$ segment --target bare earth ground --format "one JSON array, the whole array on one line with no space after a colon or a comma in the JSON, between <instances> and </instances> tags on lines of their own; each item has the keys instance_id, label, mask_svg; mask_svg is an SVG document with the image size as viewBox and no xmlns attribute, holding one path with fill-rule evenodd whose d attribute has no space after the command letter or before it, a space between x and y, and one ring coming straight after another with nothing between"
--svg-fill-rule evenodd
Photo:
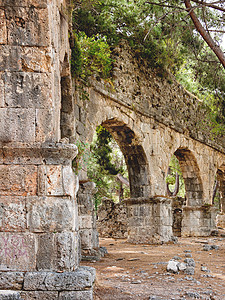
<instances>
[{"instance_id":1,"label":"bare earth ground","mask_svg":"<svg viewBox=\"0 0 225 300\"><path fill-rule=\"evenodd\" d=\"M124 240L103 238L100 239L100 245L106 247L108 251L107 255L99 261L95 262L82 262L83 265L95 267L97 271L97 278L94 293L95 300L106 300L151 299L157 300L162 299L166 300L179 299L208 299L225 300L225 237L217 236L219 237L197 238L179 238L177 244L149 245L133 245L128 243ZM178 274L167 273L166 268L168 261L175 256L179 256L183 262L187 253L191 253L196 264L194 275ZM204 242L210 245L219 245L219 250L203 251ZM201 270L202 266L206 267L210 272L205 272ZM183 252L189 250L192 252Z\"/></svg>"}]
</instances>

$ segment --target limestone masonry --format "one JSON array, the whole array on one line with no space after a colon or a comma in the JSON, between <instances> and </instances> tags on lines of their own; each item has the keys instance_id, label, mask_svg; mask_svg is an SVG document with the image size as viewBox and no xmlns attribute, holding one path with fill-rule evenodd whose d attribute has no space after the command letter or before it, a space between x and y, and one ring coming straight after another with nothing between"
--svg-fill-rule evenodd
<instances>
[{"instance_id":1,"label":"limestone masonry","mask_svg":"<svg viewBox=\"0 0 225 300\"><path fill-rule=\"evenodd\" d=\"M225 186L224 182L225 160L225 149L223 140L211 134L210 127L206 120L206 111L201 102L187 92L173 79L160 78L135 58L126 43L120 45L114 52L115 60L113 79L113 86L95 78L91 78L91 85L87 90L89 94L89 101L80 98L70 74L70 52L69 33L71 29L71 0L0 0L0 299L37 299L56 300L72 299L87 300L93 298L92 291L95 278L95 269L86 267L80 267L80 259L98 257L100 253L93 202L95 187L88 179L85 171L79 173L79 177L73 172L71 164L77 153L76 140L91 142L97 126L101 124L112 133L123 153L127 164L132 198L126 200L124 205L127 212L127 237L129 242L154 243L172 241L174 235L191 236L208 236L215 227L216 210L211 204L215 177L218 176L222 205L220 220L224 221L225 201ZM183 175L186 189L186 204L175 204L174 200L166 196L166 176L170 158L174 154L178 157ZM182 218L177 214L182 209Z\"/></svg>"}]
</instances>

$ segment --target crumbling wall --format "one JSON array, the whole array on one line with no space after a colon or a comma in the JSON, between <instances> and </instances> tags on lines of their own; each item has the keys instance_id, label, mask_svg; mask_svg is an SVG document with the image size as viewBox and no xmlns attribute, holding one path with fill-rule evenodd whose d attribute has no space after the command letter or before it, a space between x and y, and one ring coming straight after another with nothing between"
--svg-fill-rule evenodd
<instances>
[{"instance_id":1,"label":"crumbling wall","mask_svg":"<svg viewBox=\"0 0 225 300\"><path fill-rule=\"evenodd\" d=\"M101 255L99 247L98 233L96 227L96 215L94 201L94 193L96 192L96 188L94 183L90 181L80 182L80 185L77 197L78 203L79 225L79 231L81 250L81 256L82 260L93 260L100 259Z\"/></svg>"},{"instance_id":2,"label":"crumbling wall","mask_svg":"<svg viewBox=\"0 0 225 300\"><path fill-rule=\"evenodd\" d=\"M77 146L65 143L61 139L60 112L62 105L61 85L62 67L67 66L67 76L69 80L69 58L70 50L68 38L70 15L68 8L69 1L59 0L0 0L0 106L0 299L47 299L51 300L62 299L92 299L92 288L95 277L95 271L91 268L79 267L79 245L78 208L76 200L76 195L78 188L78 180L72 170L71 163L77 153Z\"/></svg>"},{"instance_id":3,"label":"crumbling wall","mask_svg":"<svg viewBox=\"0 0 225 300\"><path fill-rule=\"evenodd\" d=\"M101 204L98 209L97 214L97 229L100 237L117 238L127 238L128 234L128 227L127 208L126 206L123 202L119 203L115 203L112 199L108 199L107 198L103 199Z\"/></svg>"}]
</instances>

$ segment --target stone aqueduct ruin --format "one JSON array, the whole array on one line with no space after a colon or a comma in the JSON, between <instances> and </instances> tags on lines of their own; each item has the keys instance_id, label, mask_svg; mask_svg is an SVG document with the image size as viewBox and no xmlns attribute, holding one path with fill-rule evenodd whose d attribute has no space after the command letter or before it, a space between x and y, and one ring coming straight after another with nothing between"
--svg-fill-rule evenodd
<instances>
[{"instance_id":1,"label":"stone aqueduct ruin","mask_svg":"<svg viewBox=\"0 0 225 300\"><path fill-rule=\"evenodd\" d=\"M93 187L91 183L82 183L77 201L76 195L79 187L79 179L85 181L85 172L81 173L79 178L72 172L71 163L77 153L74 141L79 140L90 142L97 126L101 124L110 131L118 143L124 155L128 168L131 191L131 198L126 201L129 219L128 230L128 240L132 242L149 242L168 241L172 239L172 200L166 196L166 186L165 179L170 159L174 153L178 159L183 173L186 190L187 203L183 210L182 236L208 236L215 227L215 209L211 206L213 189L216 173L218 177L222 204L222 213L225 209L224 182L225 158L224 141L211 134L205 122L206 112L201 102L182 88L171 76L170 80L161 78L145 67L144 62L140 65L125 43L115 50L115 61L113 86L93 78L89 90L89 100L82 100L76 91L70 72L70 46L69 42L70 20L70 0L0 0L0 144L0 299L92 299L92 289L95 276L95 269L79 266L81 247L91 250L99 247L93 217L93 207L91 202Z\"/></svg>"}]
</instances>

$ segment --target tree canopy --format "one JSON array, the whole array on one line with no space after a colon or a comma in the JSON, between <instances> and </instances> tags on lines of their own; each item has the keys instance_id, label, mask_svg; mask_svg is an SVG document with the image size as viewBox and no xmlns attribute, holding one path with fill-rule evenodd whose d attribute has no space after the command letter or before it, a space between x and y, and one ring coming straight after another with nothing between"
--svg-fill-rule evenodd
<instances>
[{"instance_id":1,"label":"tree canopy","mask_svg":"<svg viewBox=\"0 0 225 300\"><path fill-rule=\"evenodd\" d=\"M73 22L74 29L79 40L84 39L85 32L86 38L99 43L98 49L103 50L103 45L98 41L103 41L110 47L110 51L123 39L127 40L132 48L136 56L144 58L148 63L149 67L162 70L168 70L174 74L178 80L190 91L205 101L215 113L218 120L224 123L225 109L225 86L224 53L220 46L222 42L225 26L225 1L203 0L173 0L169 1L159 0L148 1L144 0L77 0L74 5ZM106 64L106 73L103 65L99 64L98 74L104 74L105 77L110 75L109 59ZM102 53L103 57L109 57Z\"/></svg>"}]
</instances>

